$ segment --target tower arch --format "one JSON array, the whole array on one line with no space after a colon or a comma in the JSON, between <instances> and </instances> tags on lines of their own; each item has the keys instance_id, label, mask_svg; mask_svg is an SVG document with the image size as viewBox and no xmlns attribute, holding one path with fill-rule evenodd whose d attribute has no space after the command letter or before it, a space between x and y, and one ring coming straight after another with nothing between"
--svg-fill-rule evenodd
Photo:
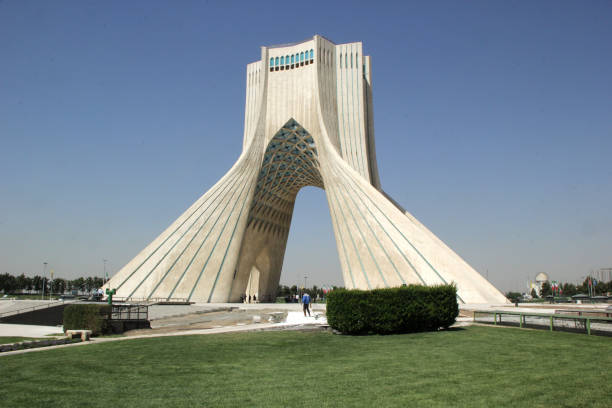
<instances>
[{"instance_id":1,"label":"tower arch","mask_svg":"<svg viewBox=\"0 0 612 408\"><path fill-rule=\"evenodd\" d=\"M260 301L273 301L279 282L295 201L299 190L306 186L324 187L317 150L313 136L292 117L278 130L269 142L265 150L258 173L254 195L250 208L246 230L244 234L229 300L234 301L242 295L256 287ZM266 264L260 261L266 259Z\"/></svg>"}]
</instances>

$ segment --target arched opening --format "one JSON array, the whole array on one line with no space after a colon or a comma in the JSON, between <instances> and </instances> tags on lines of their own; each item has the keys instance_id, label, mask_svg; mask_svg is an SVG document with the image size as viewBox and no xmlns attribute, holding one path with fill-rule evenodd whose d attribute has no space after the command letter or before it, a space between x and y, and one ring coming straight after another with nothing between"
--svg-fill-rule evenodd
<instances>
[{"instance_id":1,"label":"arched opening","mask_svg":"<svg viewBox=\"0 0 612 408\"><path fill-rule=\"evenodd\" d=\"M316 187L306 186L300 190L296 199L280 280L281 285L302 287L305 283L309 288L315 285L319 287L328 286L344 286L338 252L325 190Z\"/></svg>"},{"instance_id":2,"label":"arched opening","mask_svg":"<svg viewBox=\"0 0 612 408\"><path fill-rule=\"evenodd\" d=\"M244 234L230 298L234 301L244 295L247 289L257 296L260 301L273 301L280 281L288 238L298 192L304 187L309 186L324 188L322 177L319 170L318 153L312 136L296 120L290 119L273 137L266 148L259 172L247 223L247 228ZM303 279L304 269L288 274L288 281L295 280L295 273L300 274ZM333 231L330 236L328 240L333 241ZM312 274L320 282L318 274ZM331 248L335 250L335 244L331 244Z\"/></svg>"}]
</instances>

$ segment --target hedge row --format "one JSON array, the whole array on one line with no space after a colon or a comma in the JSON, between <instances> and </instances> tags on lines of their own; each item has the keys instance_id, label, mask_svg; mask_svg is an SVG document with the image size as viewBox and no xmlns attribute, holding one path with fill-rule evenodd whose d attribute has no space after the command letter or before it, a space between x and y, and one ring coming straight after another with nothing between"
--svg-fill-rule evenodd
<instances>
[{"instance_id":1,"label":"hedge row","mask_svg":"<svg viewBox=\"0 0 612 408\"><path fill-rule=\"evenodd\" d=\"M363 334L372 333L383 334L400 333L436 330L440 328L447 328L453 324L458 314L457 294L455 285L424 286L416 285L395 288L368 290L354 290L338 289L329 293L327 299L327 320L331 327L346 334Z\"/></svg>"},{"instance_id":2,"label":"hedge row","mask_svg":"<svg viewBox=\"0 0 612 408\"><path fill-rule=\"evenodd\" d=\"M67 344L82 342L81 338L73 339L65 338L60 339L54 339L42 340L26 341L9 344L4 344L0 345L0 353L3 352L21 350L35 348Z\"/></svg>"},{"instance_id":3,"label":"hedge row","mask_svg":"<svg viewBox=\"0 0 612 408\"><path fill-rule=\"evenodd\" d=\"M92 335L97 335L110 332L109 318L111 311L111 305L89 304L74 304L66 306L63 313L63 322L64 330L86 329L92 331Z\"/></svg>"}]
</instances>

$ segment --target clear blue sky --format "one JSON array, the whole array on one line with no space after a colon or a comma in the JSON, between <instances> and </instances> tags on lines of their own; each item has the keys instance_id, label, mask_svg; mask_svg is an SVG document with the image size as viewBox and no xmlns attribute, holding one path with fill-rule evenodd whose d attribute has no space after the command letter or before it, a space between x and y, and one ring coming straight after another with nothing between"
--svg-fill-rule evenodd
<instances>
[{"instance_id":1,"label":"clear blue sky","mask_svg":"<svg viewBox=\"0 0 612 408\"><path fill-rule=\"evenodd\" d=\"M241 151L246 64L259 59L260 46L299 41L320 33L336 43L362 41L373 62L376 145L383 188L484 275L502 290L523 289L527 278L546 271L553 279L575 281L596 268L612 267L612 1L579 1L357 2L52 1L0 0L0 272L39 274L46 260L60 277L102 275L104 257L111 272L123 266L229 169ZM301 283L306 272L310 284L339 284L342 280L324 191L306 187L298 196L281 283Z\"/></svg>"}]
</instances>

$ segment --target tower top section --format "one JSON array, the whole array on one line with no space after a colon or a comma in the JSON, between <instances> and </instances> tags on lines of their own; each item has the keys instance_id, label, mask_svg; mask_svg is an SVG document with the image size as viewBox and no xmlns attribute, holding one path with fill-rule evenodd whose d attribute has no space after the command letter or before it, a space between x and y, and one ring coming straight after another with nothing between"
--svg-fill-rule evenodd
<instances>
[{"instance_id":1,"label":"tower top section","mask_svg":"<svg viewBox=\"0 0 612 408\"><path fill-rule=\"evenodd\" d=\"M302 41L294 42L290 43L267 46L263 47L266 48L271 49L278 48L282 48L291 47L297 45L299 45L310 42L317 39L318 38L320 38L329 43L329 44L336 45L336 43L323 36L317 34L313 36L313 37L305 39Z\"/></svg>"}]
</instances>

